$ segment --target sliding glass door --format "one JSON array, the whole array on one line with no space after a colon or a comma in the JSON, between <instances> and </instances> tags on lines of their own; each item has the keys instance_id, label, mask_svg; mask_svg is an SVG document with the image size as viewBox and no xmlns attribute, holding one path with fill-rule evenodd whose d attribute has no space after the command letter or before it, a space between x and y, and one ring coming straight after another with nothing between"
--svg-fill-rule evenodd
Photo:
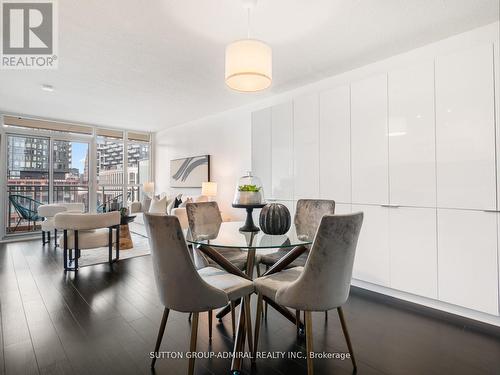
<instances>
[{"instance_id":1,"label":"sliding glass door","mask_svg":"<svg viewBox=\"0 0 500 375\"><path fill-rule=\"evenodd\" d=\"M39 230L42 218L37 215L38 205L50 203L84 203L86 212L89 208L89 142L16 134L7 134L7 195L8 199L7 208L6 233L10 234L31 232Z\"/></svg>"},{"instance_id":2,"label":"sliding glass door","mask_svg":"<svg viewBox=\"0 0 500 375\"><path fill-rule=\"evenodd\" d=\"M83 203L87 212L104 212L118 209L142 198L142 185L152 179L150 157L151 147L149 134L123 131L112 129L91 128L91 132L72 127L58 131L53 128L35 128L4 124L0 131L0 143L2 147L2 158L1 173L6 176L7 185L0 189L3 196L3 214L0 220L7 235L21 234L39 231L42 219L37 214L38 205L50 203ZM69 130L82 131L73 133Z\"/></svg>"},{"instance_id":3,"label":"sliding glass door","mask_svg":"<svg viewBox=\"0 0 500 375\"><path fill-rule=\"evenodd\" d=\"M40 220L37 214L37 209L40 204L44 204L49 202L49 174L50 170L49 159L50 139L45 137L41 137L18 135L7 135L7 198L8 196L7 209L6 233L21 233L39 230Z\"/></svg>"},{"instance_id":4,"label":"sliding glass door","mask_svg":"<svg viewBox=\"0 0 500 375\"><path fill-rule=\"evenodd\" d=\"M87 212L89 209L89 143L63 140L53 140L52 145L52 177L53 187L52 202L57 203L83 203Z\"/></svg>"}]
</instances>

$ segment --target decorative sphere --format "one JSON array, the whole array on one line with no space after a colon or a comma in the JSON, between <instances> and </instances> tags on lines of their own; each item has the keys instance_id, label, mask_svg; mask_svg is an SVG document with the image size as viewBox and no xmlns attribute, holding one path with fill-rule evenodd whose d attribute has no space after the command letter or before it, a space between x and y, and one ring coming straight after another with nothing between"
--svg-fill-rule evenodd
<instances>
[{"instance_id":1,"label":"decorative sphere","mask_svg":"<svg viewBox=\"0 0 500 375\"><path fill-rule=\"evenodd\" d=\"M287 233L291 225L291 217L290 213L288 209L285 205L278 203L271 203L262 208L259 219L260 228L264 233L272 235L281 235Z\"/></svg>"}]
</instances>

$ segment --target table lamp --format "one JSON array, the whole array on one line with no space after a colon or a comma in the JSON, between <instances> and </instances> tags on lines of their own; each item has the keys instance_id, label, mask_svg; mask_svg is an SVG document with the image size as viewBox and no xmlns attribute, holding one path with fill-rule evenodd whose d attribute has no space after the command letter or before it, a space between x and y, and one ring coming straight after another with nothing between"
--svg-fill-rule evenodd
<instances>
[{"instance_id":1,"label":"table lamp","mask_svg":"<svg viewBox=\"0 0 500 375\"><path fill-rule=\"evenodd\" d=\"M143 188L144 192L152 198L154 194L154 182L146 182L143 184Z\"/></svg>"},{"instance_id":2,"label":"table lamp","mask_svg":"<svg viewBox=\"0 0 500 375\"><path fill-rule=\"evenodd\" d=\"M208 200L211 201L211 198L215 197L217 194L217 183L213 182L203 182L202 185L202 190L201 194L208 197Z\"/></svg>"}]
</instances>

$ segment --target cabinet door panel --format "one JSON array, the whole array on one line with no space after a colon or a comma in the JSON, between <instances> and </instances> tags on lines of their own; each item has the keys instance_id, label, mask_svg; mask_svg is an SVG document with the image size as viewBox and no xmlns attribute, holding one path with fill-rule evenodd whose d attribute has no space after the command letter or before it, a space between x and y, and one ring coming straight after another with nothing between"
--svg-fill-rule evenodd
<instances>
[{"instance_id":1,"label":"cabinet door panel","mask_svg":"<svg viewBox=\"0 0 500 375\"><path fill-rule=\"evenodd\" d=\"M387 78L385 74L376 76L360 81L351 84L351 150L352 172L352 203L375 204L381 204L388 203L388 152L387 129Z\"/></svg>"},{"instance_id":2,"label":"cabinet door panel","mask_svg":"<svg viewBox=\"0 0 500 375\"><path fill-rule=\"evenodd\" d=\"M272 173L271 168L272 163L271 160L271 108L266 108L252 113L252 171L254 175L260 177L263 185L265 195L271 194Z\"/></svg>"},{"instance_id":3,"label":"cabinet door panel","mask_svg":"<svg viewBox=\"0 0 500 375\"><path fill-rule=\"evenodd\" d=\"M390 203L411 206L436 207L435 152L434 77L434 66L433 61L388 73L389 126L389 165L390 187Z\"/></svg>"},{"instance_id":4,"label":"cabinet door panel","mask_svg":"<svg viewBox=\"0 0 500 375\"><path fill-rule=\"evenodd\" d=\"M350 152L350 119L349 86L343 86L320 93L320 129L319 133L320 155L319 161L320 167L320 197L324 199L333 199L338 202L351 203L351 197Z\"/></svg>"},{"instance_id":5,"label":"cabinet door panel","mask_svg":"<svg viewBox=\"0 0 500 375\"><path fill-rule=\"evenodd\" d=\"M438 209L438 251L439 299L445 302L492 314L498 314L498 281L497 258L497 221L496 214L469 210L452 210Z\"/></svg>"},{"instance_id":6,"label":"cabinet door panel","mask_svg":"<svg viewBox=\"0 0 500 375\"><path fill-rule=\"evenodd\" d=\"M495 160L495 141L493 71L493 53L491 45L485 45L451 55L436 58L436 147L437 169L437 202L439 208L496 209Z\"/></svg>"},{"instance_id":7,"label":"cabinet door panel","mask_svg":"<svg viewBox=\"0 0 500 375\"><path fill-rule=\"evenodd\" d=\"M318 94L311 94L298 97L294 101L294 190L295 200L306 198L318 198L319 194L319 98Z\"/></svg>"},{"instance_id":8,"label":"cabinet door panel","mask_svg":"<svg viewBox=\"0 0 500 375\"><path fill-rule=\"evenodd\" d=\"M293 104L289 102L272 107L272 186L271 197L277 199L293 200Z\"/></svg>"},{"instance_id":9,"label":"cabinet door panel","mask_svg":"<svg viewBox=\"0 0 500 375\"><path fill-rule=\"evenodd\" d=\"M389 237L391 260L391 287L403 291L430 298L437 299L437 249L436 226L436 209L428 208L396 208L389 211Z\"/></svg>"},{"instance_id":10,"label":"cabinet door panel","mask_svg":"<svg viewBox=\"0 0 500 375\"><path fill-rule=\"evenodd\" d=\"M364 219L357 246L355 259L353 277L360 280L388 287L390 286L390 263L388 231L389 230L388 215L389 209L378 206L358 205L352 204L352 212L364 212Z\"/></svg>"}]
</instances>

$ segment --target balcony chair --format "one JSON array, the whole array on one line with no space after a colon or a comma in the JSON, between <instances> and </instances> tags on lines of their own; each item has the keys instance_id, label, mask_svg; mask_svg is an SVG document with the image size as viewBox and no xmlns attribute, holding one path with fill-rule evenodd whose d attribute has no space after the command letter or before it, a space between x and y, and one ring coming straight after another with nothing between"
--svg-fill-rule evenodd
<instances>
[{"instance_id":1,"label":"balcony chair","mask_svg":"<svg viewBox=\"0 0 500 375\"><path fill-rule=\"evenodd\" d=\"M79 266L78 261L82 250L104 247L108 247L110 265L119 260L119 235L121 215L117 210L112 212L93 214L84 213L66 212L57 213L54 218L55 227L63 231L63 237L59 239L59 245L63 248L64 270L77 271ZM112 252L113 244L115 244L116 254L115 260L112 257ZM75 250L74 258L71 250Z\"/></svg>"},{"instance_id":2,"label":"balcony chair","mask_svg":"<svg viewBox=\"0 0 500 375\"><path fill-rule=\"evenodd\" d=\"M154 369L170 310L192 313L190 352L195 352L196 348L199 313L207 311L209 315L212 310L226 306L229 302L243 298L247 302L244 306L249 306L249 296L254 290L252 281L243 278L214 267L207 267L197 270L194 265L179 222L178 217L161 214L152 214L146 213L144 217L150 245L154 274L161 303L164 307L163 317L160 326L151 365ZM189 360L189 367L188 374L194 374L194 355ZM250 308L245 308L246 320L250 322ZM251 343L251 331L247 337Z\"/></svg>"},{"instance_id":3,"label":"balcony chair","mask_svg":"<svg viewBox=\"0 0 500 375\"><path fill-rule=\"evenodd\" d=\"M16 231L21 221L24 220L28 221L28 230L30 230L30 225L32 221L35 229L36 222L41 221L42 217L39 216L37 211L39 207L42 203L26 196L15 194L10 194L9 197L9 201L12 205L18 214L19 218L14 229Z\"/></svg>"},{"instance_id":4,"label":"balcony chair","mask_svg":"<svg viewBox=\"0 0 500 375\"><path fill-rule=\"evenodd\" d=\"M322 218L307 260L304 267L293 267L270 275L257 278L254 283L258 297L255 328L253 358L257 350L262 310L262 299L266 298L282 306L305 312L305 324L307 363L308 375L313 375L313 360L310 354L313 350L312 311L325 311L336 308L338 313L355 372L356 366L353 350L342 309L349 295L355 252L359 235L363 220L363 213L356 213L347 215L326 215ZM300 319L297 323L298 328Z\"/></svg>"}]
</instances>

